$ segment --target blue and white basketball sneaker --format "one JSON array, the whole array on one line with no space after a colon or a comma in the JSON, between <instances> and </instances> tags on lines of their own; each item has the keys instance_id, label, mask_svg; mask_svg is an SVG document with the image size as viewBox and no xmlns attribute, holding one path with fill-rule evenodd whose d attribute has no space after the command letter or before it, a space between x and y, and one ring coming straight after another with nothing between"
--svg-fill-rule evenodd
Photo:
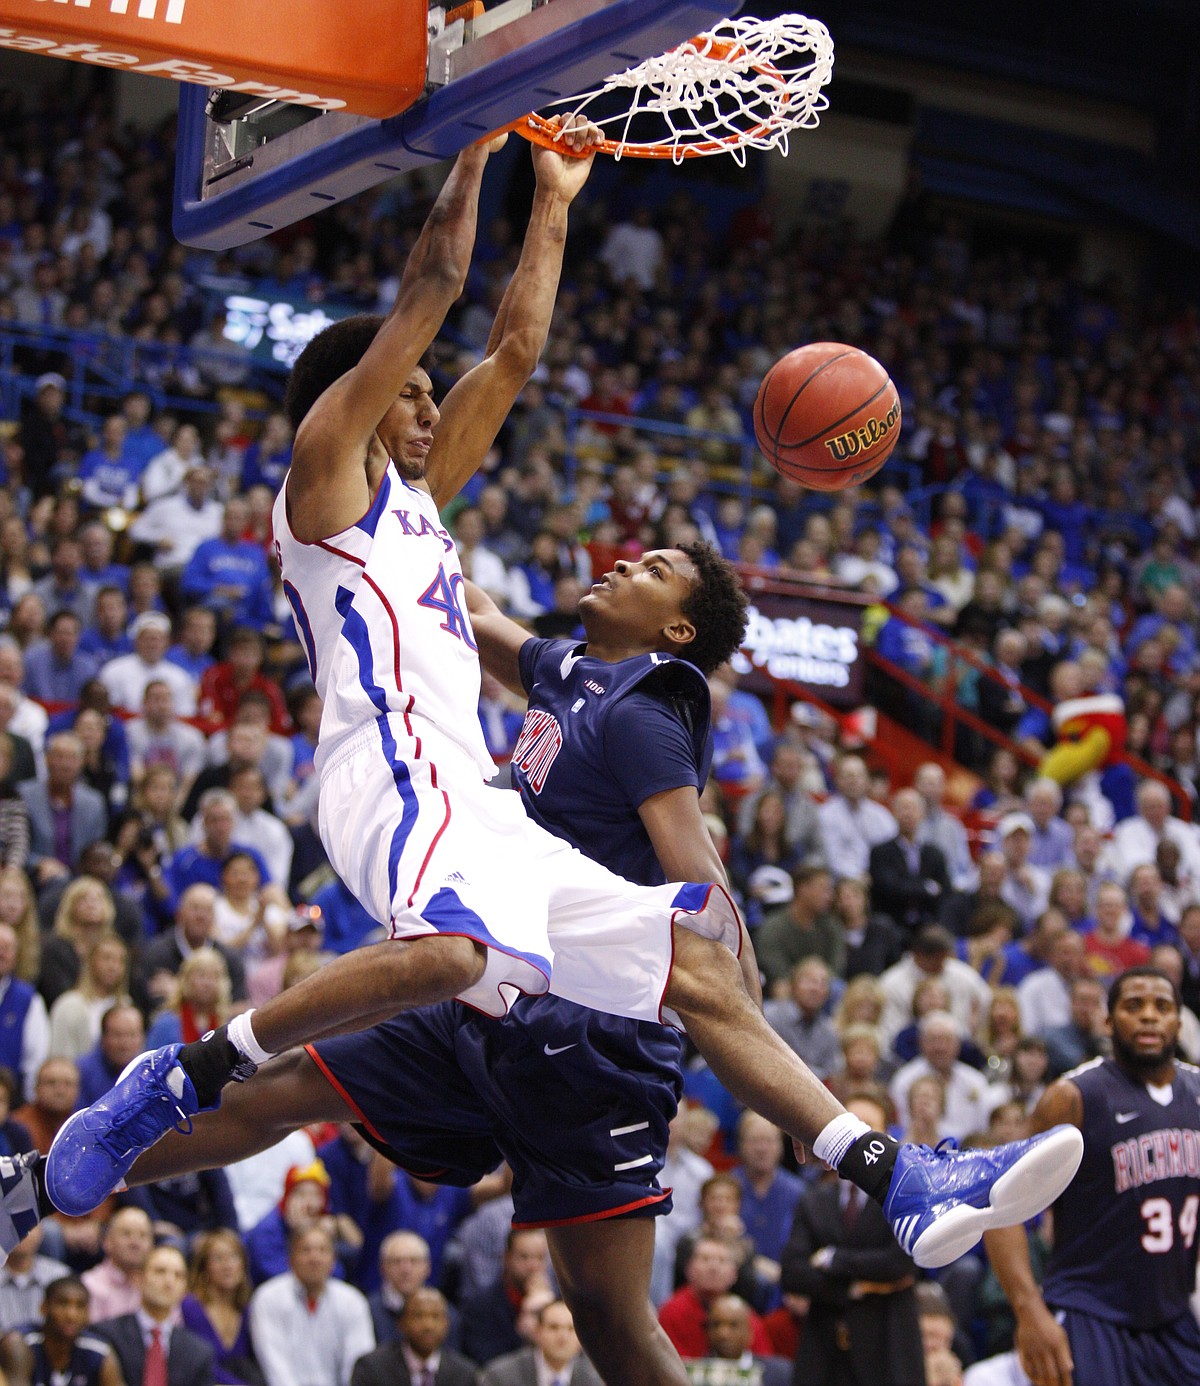
<instances>
[{"instance_id":1,"label":"blue and white basketball sneaker","mask_svg":"<svg viewBox=\"0 0 1200 1386\"><path fill-rule=\"evenodd\" d=\"M4 1264L9 1254L33 1229L39 1222L38 1197L33 1172L41 1157L37 1151L12 1157L0 1156L0 1267Z\"/></svg>"},{"instance_id":2,"label":"blue and white basketball sneaker","mask_svg":"<svg viewBox=\"0 0 1200 1386\"><path fill-rule=\"evenodd\" d=\"M58 1131L45 1162L45 1190L55 1207L69 1216L82 1216L92 1211L121 1184L136 1158L172 1129L190 1131L190 1118L201 1109L193 1084L176 1059L183 1045L176 1043L138 1056L123 1071L114 1087L89 1107L73 1114Z\"/></svg>"},{"instance_id":3,"label":"blue and white basketball sneaker","mask_svg":"<svg viewBox=\"0 0 1200 1386\"><path fill-rule=\"evenodd\" d=\"M986 1231L1024 1223L1048 1207L1074 1178L1083 1154L1083 1134L1073 1125L1059 1125L1037 1136L990 1149L959 1150L952 1139L943 1140L936 1148L906 1144L900 1148L883 1208L897 1240L919 1267L930 1269L945 1266L970 1250Z\"/></svg>"}]
</instances>

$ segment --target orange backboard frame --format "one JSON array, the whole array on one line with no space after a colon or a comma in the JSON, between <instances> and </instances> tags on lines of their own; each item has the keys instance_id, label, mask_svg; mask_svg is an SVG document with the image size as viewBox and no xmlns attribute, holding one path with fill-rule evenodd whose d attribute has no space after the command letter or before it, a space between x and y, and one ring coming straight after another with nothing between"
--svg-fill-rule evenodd
<instances>
[{"instance_id":1,"label":"orange backboard frame","mask_svg":"<svg viewBox=\"0 0 1200 1386\"><path fill-rule=\"evenodd\" d=\"M406 110L423 92L427 81L428 0L230 0L0 0L0 47L250 94L322 111L344 110L380 120Z\"/></svg>"}]
</instances>

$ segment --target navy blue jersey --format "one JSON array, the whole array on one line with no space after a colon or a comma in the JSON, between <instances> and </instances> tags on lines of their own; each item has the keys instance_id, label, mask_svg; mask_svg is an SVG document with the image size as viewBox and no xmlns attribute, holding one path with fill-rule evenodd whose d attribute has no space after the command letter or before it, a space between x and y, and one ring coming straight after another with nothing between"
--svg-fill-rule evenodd
<instances>
[{"instance_id":1,"label":"navy blue jersey","mask_svg":"<svg viewBox=\"0 0 1200 1386\"><path fill-rule=\"evenodd\" d=\"M683 787L701 788L708 776L712 752L708 685L700 671L686 661L651 653L611 664L588 655L585 646L571 641L532 639L520 647L520 675L529 698L529 710L512 758L512 773L530 818L623 878L646 886L666 881L638 812L639 806L654 794Z\"/></svg>"},{"instance_id":2,"label":"navy blue jersey","mask_svg":"<svg viewBox=\"0 0 1200 1386\"><path fill-rule=\"evenodd\" d=\"M53 1369L46 1356L42 1330L31 1330L22 1335L32 1354L33 1359L30 1386L97 1386L102 1365L110 1352L110 1345L104 1340L86 1331L75 1341L67 1371L61 1374Z\"/></svg>"},{"instance_id":3,"label":"navy blue jersey","mask_svg":"<svg viewBox=\"0 0 1200 1386\"><path fill-rule=\"evenodd\" d=\"M681 1089L682 1038L674 1028L593 1011L554 995L520 996L504 1019L489 1018L455 1002L404 1013L373 1029L309 1045L309 1052L360 1117L360 1127L373 1145L412 1173L437 1182L470 1185L505 1157L513 1170L516 1225L543 1226L617 1216L651 1216L671 1211L670 1195L657 1183ZM667 790L704 785L712 758L708 685L696 667L668 656L646 655L611 664L586 655L586 647L564 640L529 640L520 650L520 669L530 706L513 758L513 770L526 810L540 825L612 871L638 884L661 884L665 879L637 810L648 797Z\"/></svg>"},{"instance_id":4,"label":"navy blue jersey","mask_svg":"<svg viewBox=\"0 0 1200 1386\"><path fill-rule=\"evenodd\" d=\"M1043 1285L1044 1298L1051 1307L1081 1311L1137 1331L1157 1328L1189 1312L1197 1265L1197 1215L1200 1210L1200 1069L1179 1062L1166 1104L1109 1059L1097 1059L1065 1075L1082 1093L1084 1152L1079 1172L1053 1207L1054 1246Z\"/></svg>"}]
</instances>

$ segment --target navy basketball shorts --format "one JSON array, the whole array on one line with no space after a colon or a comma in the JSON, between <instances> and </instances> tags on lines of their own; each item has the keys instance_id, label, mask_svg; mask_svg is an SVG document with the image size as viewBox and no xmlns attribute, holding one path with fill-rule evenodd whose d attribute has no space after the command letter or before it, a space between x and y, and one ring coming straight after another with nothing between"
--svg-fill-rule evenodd
<instances>
[{"instance_id":1,"label":"navy basketball shorts","mask_svg":"<svg viewBox=\"0 0 1200 1386\"><path fill-rule=\"evenodd\" d=\"M620 1216L652 1216L671 1211L670 1193L657 1182L665 1160L669 1127L681 1094L681 1038L666 1027L589 1010L553 996L520 998L503 1020L484 1016L455 1001L407 1012L369 1030L308 1045L309 1055L352 1109L369 1141L408 1173L430 1182L470 1186L505 1159L513 1170L514 1226L550 1227Z\"/></svg>"},{"instance_id":2,"label":"navy basketball shorts","mask_svg":"<svg viewBox=\"0 0 1200 1386\"><path fill-rule=\"evenodd\" d=\"M1065 1310L1058 1315L1067 1333L1074 1363L1074 1380L1082 1386L1164 1386L1168 1383L1200 1382L1200 1327L1190 1311L1167 1324L1151 1329L1132 1329L1077 1310Z\"/></svg>"}]
</instances>

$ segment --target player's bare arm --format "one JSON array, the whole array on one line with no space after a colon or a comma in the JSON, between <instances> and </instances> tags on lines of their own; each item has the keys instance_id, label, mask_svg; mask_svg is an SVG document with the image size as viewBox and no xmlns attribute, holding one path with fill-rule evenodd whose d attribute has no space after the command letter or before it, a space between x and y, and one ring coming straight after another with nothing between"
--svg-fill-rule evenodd
<instances>
[{"instance_id":1,"label":"player's bare arm","mask_svg":"<svg viewBox=\"0 0 1200 1386\"><path fill-rule=\"evenodd\" d=\"M524 697L526 692L521 680L519 665L519 651L532 636L528 630L502 613L492 598L468 578L465 582L466 605L483 669L510 691Z\"/></svg>"},{"instance_id":2,"label":"player's bare arm","mask_svg":"<svg viewBox=\"0 0 1200 1386\"><path fill-rule=\"evenodd\" d=\"M701 813L698 793L693 787L684 786L653 795L639 806L639 814L664 873L669 880L705 882L716 882L728 888L726 871ZM761 979L751 940L743 922L741 928L741 947L739 958L744 983L749 994L759 1006L762 1002Z\"/></svg>"},{"instance_id":3,"label":"player's bare arm","mask_svg":"<svg viewBox=\"0 0 1200 1386\"><path fill-rule=\"evenodd\" d=\"M369 475L366 462L374 435L402 393L427 384L417 367L465 283L474 244L480 183L489 153L503 142L499 139L484 146L474 146L460 153L409 257L392 309L359 363L325 391L301 423L296 436L287 487L289 522L298 540L315 543L355 523L369 507L376 476ZM378 447L380 470L386 465L383 447Z\"/></svg>"},{"instance_id":4,"label":"player's bare arm","mask_svg":"<svg viewBox=\"0 0 1200 1386\"><path fill-rule=\"evenodd\" d=\"M599 128L582 121L570 124L563 140L574 154L533 146L536 189L520 260L498 310L482 362L455 384L441 405L441 417L426 464L426 481L439 507L449 501L478 469L521 390L535 369L549 331L562 266L569 206L587 181L594 155L578 156L601 140Z\"/></svg>"},{"instance_id":5,"label":"player's bare arm","mask_svg":"<svg viewBox=\"0 0 1200 1386\"><path fill-rule=\"evenodd\" d=\"M1015 1344L1022 1365L1035 1386L1073 1386L1073 1361L1066 1333L1047 1308L1032 1271L1027 1238L1023 1227L1017 1226L986 1232L984 1239L986 1250L1017 1320ZM1061 1079L1049 1087L1037 1104L1031 1118L1032 1132L1036 1134L1059 1124L1082 1125L1083 1103L1079 1089L1069 1080Z\"/></svg>"}]
</instances>

